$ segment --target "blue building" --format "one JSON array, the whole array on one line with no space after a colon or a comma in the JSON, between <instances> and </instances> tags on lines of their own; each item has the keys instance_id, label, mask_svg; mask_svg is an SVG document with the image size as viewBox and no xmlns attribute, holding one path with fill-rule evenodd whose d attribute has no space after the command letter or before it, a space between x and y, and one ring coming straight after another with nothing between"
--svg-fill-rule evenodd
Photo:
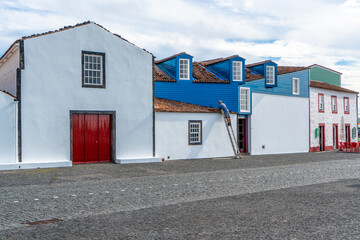
<instances>
[{"instance_id":1,"label":"blue building","mask_svg":"<svg viewBox=\"0 0 360 240\"><path fill-rule=\"evenodd\" d=\"M223 101L231 111L238 113L237 127L238 131L238 144L242 152L248 152L252 154L259 154L301 152L307 152L309 148L309 74L308 68L302 67L287 67L279 66L270 60L253 64L245 65L245 59L237 55L198 62L193 62L193 56L183 52L155 62L154 76L156 97L217 108L219 99ZM288 140L294 133L298 135L297 140Z\"/></svg>"}]
</instances>

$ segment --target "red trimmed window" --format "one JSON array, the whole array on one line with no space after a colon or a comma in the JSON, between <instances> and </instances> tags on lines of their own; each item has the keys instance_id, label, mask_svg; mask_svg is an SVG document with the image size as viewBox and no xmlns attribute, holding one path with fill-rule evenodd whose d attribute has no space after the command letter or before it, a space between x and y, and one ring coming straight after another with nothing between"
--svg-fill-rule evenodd
<instances>
[{"instance_id":1,"label":"red trimmed window","mask_svg":"<svg viewBox=\"0 0 360 240\"><path fill-rule=\"evenodd\" d=\"M337 107L337 96L331 96L331 101L332 113L336 113L338 112Z\"/></svg>"},{"instance_id":2,"label":"red trimmed window","mask_svg":"<svg viewBox=\"0 0 360 240\"><path fill-rule=\"evenodd\" d=\"M344 112L345 114L349 114L350 113L349 98L348 97L344 97Z\"/></svg>"},{"instance_id":3,"label":"red trimmed window","mask_svg":"<svg viewBox=\"0 0 360 240\"><path fill-rule=\"evenodd\" d=\"M318 96L318 111L320 112L324 112L324 94L319 93Z\"/></svg>"}]
</instances>

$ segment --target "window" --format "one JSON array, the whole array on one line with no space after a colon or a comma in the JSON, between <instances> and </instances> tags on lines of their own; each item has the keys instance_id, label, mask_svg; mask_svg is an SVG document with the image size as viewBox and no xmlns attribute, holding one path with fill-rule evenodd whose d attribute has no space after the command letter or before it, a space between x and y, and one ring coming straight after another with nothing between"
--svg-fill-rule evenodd
<instances>
[{"instance_id":1,"label":"window","mask_svg":"<svg viewBox=\"0 0 360 240\"><path fill-rule=\"evenodd\" d=\"M241 87L240 90L240 112L250 112L250 88L245 88Z\"/></svg>"},{"instance_id":2,"label":"window","mask_svg":"<svg viewBox=\"0 0 360 240\"><path fill-rule=\"evenodd\" d=\"M332 96L331 99L332 113L337 113L337 97L336 96Z\"/></svg>"},{"instance_id":3,"label":"window","mask_svg":"<svg viewBox=\"0 0 360 240\"><path fill-rule=\"evenodd\" d=\"M189 74L189 59L179 59L179 79L185 80L189 80L190 79Z\"/></svg>"},{"instance_id":4,"label":"window","mask_svg":"<svg viewBox=\"0 0 360 240\"><path fill-rule=\"evenodd\" d=\"M349 98L348 97L344 97L344 112L345 114L349 114L350 113L349 104Z\"/></svg>"},{"instance_id":5,"label":"window","mask_svg":"<svg viewBox=\"0 0 360 240\"><path fill-rule=\"evenodd\" d=\"M299 95L300 93L300 85L299 78L293 78L293 94L295 95Z\"/></svg>"},{"instance_id":6,"label":"window","mask_svg":"<svg viewBox=\"0 0 360 240\"><path fill-rule=\"evenodd\" d=\"M189 120L188 131L188 135L189 145L201 145L202 143L202 121L195 121L191 120L190 122Z\"/></svg>"},{"instance_id":7,"label":"window","mask_svg":"<svg viewBox=\"0 0 360 240\"><path fill-rule=\"evenodd\" d=\"M324 112L324 94L318 94L318 111L320 112Z\"/></svg>"},{"instance_id":8,"label":"window","mask_svg":"<svg viewBox=\"0 0 360 240\"><path fill-rule=\"evenodd\" d=\"M233 74L233 81L242 81L242 62L240 61L234 61L232 62L233 66L232 72Z\"/></svg>"},{"instance_id":9,"label":"window","mask_svg":"<svg viewBox=\"0 0 360 240\"><path fill-rule=\"evenodd\" d=\"M275 84L275 67L273 66L266 66L266 84Z\"/></svg>"},{"instance_id":10,"label":"window","mask_svg":"<svg viewBox=\"0 0 360 240\"><path fill-rule=\"evenodd\" d=\"M86 87L105 88L105 53L98 53L94 52L82 51L82 87Z\"/></svg>"}]
</instances>

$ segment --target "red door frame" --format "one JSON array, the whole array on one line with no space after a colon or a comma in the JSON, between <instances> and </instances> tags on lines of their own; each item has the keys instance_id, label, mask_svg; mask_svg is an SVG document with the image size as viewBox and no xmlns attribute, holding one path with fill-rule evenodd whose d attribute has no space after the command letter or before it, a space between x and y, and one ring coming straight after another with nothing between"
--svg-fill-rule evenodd
<instances>
[{"instance_id":1,"label":"red door frame","mask_svg":"<svg viewBox=\"0 0 360 240\"><path fill-rule=\"evenodd\" d=\"M73 127L74 121L72 121L78 117L75 116L79 116L83 115L85 117L88 115L109 115L110 119L110 129L107 129L107 131L110 131L110 161L115 162L116 158L116 112L114 111L81 111L71 110L70 113L70 158L72 162L74 157L73 140ZM92 161L90 161L85 162L88 163ZM83 142L85 148L85 141L84 143ZM97 161L95 162L99 162L101 161ZM75 153L76 155L76 150Z\"/></svg>"},{"instance_id":2,"label":"red door frame","mask_svg":"<svg viewBox=\"0 0 360 240\"><path fill-rule=\"evenodd\" d=\"M351 138L352 139L350 134L351 134L350 128L350 124L345 124L345 142L351 142ZM348 140L346 137L348 134Z\"/></svg>"},{"instance_id":3,"label":"red door frame","mask_svg":"<svg viewBox=\"0 0 360 240\"><path fill-rule=\"evenodd\" d=\"M335 142L336 146L333 146L333 149L338 149L339 147L338 129L338 125L339 124L335 123L333 125L333 143L334 141L334 126L336 130L336 137Z\"/></svg>"},{"instance_id":4,"label":"red door frame","mask_svg":"<svg viewBox=\"0 0 360 240\"><path fill-rule=\"evenodd\" d=\"M326 147L325 146L325 125L324 123L320 123L319 125L319 142L320 146L319 147L319 151L321 151L325 151ZM322 139L322 143L323 149L321 150L321 144L320 142ZM321 134L321 129L323 129L323 131ZM322 136L322 138L321 140L320 136Z\"/></svg>"}]
</instances>

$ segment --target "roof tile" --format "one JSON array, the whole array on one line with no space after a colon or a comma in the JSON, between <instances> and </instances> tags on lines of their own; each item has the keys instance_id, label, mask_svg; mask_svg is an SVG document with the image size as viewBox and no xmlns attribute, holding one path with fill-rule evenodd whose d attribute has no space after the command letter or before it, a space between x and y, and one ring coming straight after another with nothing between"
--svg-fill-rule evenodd
<instances>
[{"instance_id":1,"label":"roof tile","mask_svg":"<svg viewBox=\"0 0 360 240\"><path fill-rule=\"evenodd\" d=\"M344 92L357 94L360 93L349 89L348 89L340 87L330 84L318 81L311 80L310 83L310 87L325 89L330 90Z\"/></svg>"}]
</instances>

